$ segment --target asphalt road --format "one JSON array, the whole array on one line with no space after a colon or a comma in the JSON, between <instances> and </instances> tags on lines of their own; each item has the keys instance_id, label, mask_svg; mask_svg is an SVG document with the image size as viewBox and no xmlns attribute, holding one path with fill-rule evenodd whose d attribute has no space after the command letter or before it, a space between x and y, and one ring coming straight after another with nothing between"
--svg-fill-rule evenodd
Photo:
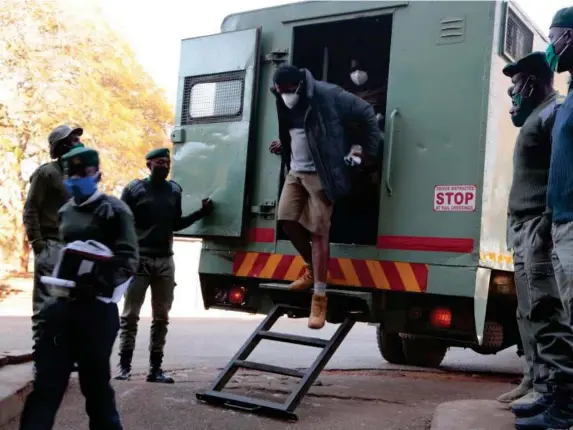
<instances>
[{"instance_id":1,"label":"asphalt road","mask_svg":"<svg viewBox=\"0 0 573 430\"><path fill-rule=\"evenodd\" d=\"M173 318L170 323L165 354L165 369L215 369L223 367L234 354L259 323L260 319L204 318ZM333 369L403 369L404 367L389 364L382 359L376 345L375 328L364 324L356 324L326 368ZM517 375L521 372L521 362L512 347L495 355L480 355L468 349L452 348L448 352L442 366L442 370L478 373L513 373ZM253 360L296 368L307 368L317 355L317 350L313 348L279 344L275 342L262 342L252 355ZM30 327L30 319L26 317L0 317L0 350L31 348ZM147 364L147 350L149 339L150 320L142 317L137 339L134 366L136 372L144 372ZM305 327L306 320L280 320L273 330L309 335L311 331ZM328 324L321 332L312 332L313 336L328 337L333 333L337 326Z\"/></svg>"},{"instance_id":2,"label":"asphalt road","mask_svg":"<svg viewBox=\"0 0 573 430\"><path fill-rule=\"evenodd\" d=\"M377 349L374 327L357 323L319 378L319 382L303 400L297 411L300 422L290 424L237 411L206 406L195 399L195 392L206 388L261 320L257 319L205 318L175 318L171 321L166 350L165 369L171 371L177 382L174 386L145 383L150 320L146 318L140 322L133 380L126 382L113 381L124 429L203 430L266 430L292 428L346 430L353 428L380 430L428 430L435 407L442 402L466 398L491 399L510 388L510 382L520 374L521 364L513 349L490 356L479 355L469 350L455 348L449 351L441 369L437 371L391 365L383 361ZM287 378L242 372L234 380L229 390L281 402L293 387ZM260 345L249 359L294 368L306 368L316 356L316 349L267 342ZM57 417L54 430L76 430L89 427L84 410L84 402L75 375ZM26 317L0 317L0 350L30 348L30 320ZM304 320L284 320L277 323L276 330L301 334L309 333ZM328 325L319 333L313 332L314 336L328 337L337 326ZM1 430L17 430L19 423L13 422Z\"/></svg>"}]
</instances>

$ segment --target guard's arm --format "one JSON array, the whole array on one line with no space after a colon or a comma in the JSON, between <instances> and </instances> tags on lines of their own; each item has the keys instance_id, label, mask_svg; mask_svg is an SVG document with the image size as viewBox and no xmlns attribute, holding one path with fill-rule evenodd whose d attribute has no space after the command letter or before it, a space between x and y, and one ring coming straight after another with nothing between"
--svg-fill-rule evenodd
<instances>
[{"instance_id":1,"label":"guard's arm","mask_svg":"<svg viewBox=\"0 0 573 430\"><path fill-rule=\"evenodd\" d=\"M30 186L23 210L23 222L28 239L28 241L37 253L42 247L43 239L41 233L39 217L40 212L43 202L46 189L46 183L49 179L43 170L39 170L33 174L30 180Z\"/></svg>"},{"instance_id":2,"label":"guard's arm","mask_svg":"<svg viewBox=\"0 0 573 430\"><path fill-rule=\"evenodd\" d=\"M179 231L184 229L190 226L205 216L203 209L200 209L186 216L182 216L182 200L181 193L177 193L176 196L175 214L174 225L174 231Z\"/></svg>"},{"instance_id":3,"label":"guard's arm","mask_svg":"<svg viewBox=\"0 0 573 430\"><path fill-rule=\"evenodd\" d=\"M132 201L131 188L129 183L122 191L120 199L122 201L133 211L132 205Z\"/></svg>"},{"instance_id":4,"label":"guard's arm","mask_svg":"<svg viewBox=\"0 0 573 430\"><path fill-rule=\"evenodd\" d=\"M346 123L351 122L356 122L361 126L364 138L362 144L363 150L366 154L374 159L378 159L381 140L381 134L372 105L360 98L346 91L342 91L338 96L338 101L336 104L341 111L340 115Z\"/></svg>"},{"instance_id":5,"label":"guard's arm","mask_svg":"<svg viewBox=\"0 0 573 430\"><path fill-rule=\"evenodd\" d=\"M116 285L122 284L135 274L139 263L139 248L134 223L133 215L130 209L126 205L122 208L116 209L117 235L114 246L114 278Z\"/></svg>"}]
</instances>

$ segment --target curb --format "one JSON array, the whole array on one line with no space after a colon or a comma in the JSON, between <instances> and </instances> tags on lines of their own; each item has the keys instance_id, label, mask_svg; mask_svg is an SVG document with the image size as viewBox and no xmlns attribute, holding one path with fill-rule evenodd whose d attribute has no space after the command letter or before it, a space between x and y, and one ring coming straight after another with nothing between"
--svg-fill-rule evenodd
<instances>
[{"instance_id":1,"label":"curb","mask_svg":"<svg viewBox=\"0 0 573 430\"><path fill-rule=\"evenodd\" d=\"M515 429L514 415L501 404L494 400L459 400L441 404L437 407L433 417L430 430L506 430Z\"/></svg>"},{"instance_id":2,"label":"curb","mask_svg":"<svg viewBox=\"0 0 573 430\"><path fill-rule=\"evenodd\" d=\"M26 398L32 390L33 384L33 376L32 353L29 351L7 351L5 352L0 352L0 427L19 417L23 409Z\"/></svg>"}]
</instances>

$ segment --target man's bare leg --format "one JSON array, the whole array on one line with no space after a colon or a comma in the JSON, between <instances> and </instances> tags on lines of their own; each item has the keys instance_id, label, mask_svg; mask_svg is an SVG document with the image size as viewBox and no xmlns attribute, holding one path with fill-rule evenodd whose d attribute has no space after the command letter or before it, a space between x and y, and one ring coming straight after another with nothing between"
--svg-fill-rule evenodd
<instances>
[{"instance_id":1,"label":"man's bare leg","mask_svg":"<svg viewBox=\"0 0 573 430\"><path fill-rule=\"evenodd\" d=\"M298 279L289 285L289 289L296 290L306 290L312 287L314 281L312 265L313 263L313 254L310 242L310 233L301 225L295 221L288 221L284 220L281 221L282 227L289 239L304 261L306 268L305 273Z\"/></svg>"},{"instance_id":2,"label":"man's bare leg","mask_svg":"<svg viewBox=\"0 0 573 430\"><path fill-rule=\"evenodd\" d=\"M314 293L312 298L311 313L308 324L309 328L316 329L320 329L325 325L327 300L326 295L326 284L328 271L329 255L329 236L325 235L321 236L312 234L312 261L314 276Z\"/></svg>"}]
</instances>

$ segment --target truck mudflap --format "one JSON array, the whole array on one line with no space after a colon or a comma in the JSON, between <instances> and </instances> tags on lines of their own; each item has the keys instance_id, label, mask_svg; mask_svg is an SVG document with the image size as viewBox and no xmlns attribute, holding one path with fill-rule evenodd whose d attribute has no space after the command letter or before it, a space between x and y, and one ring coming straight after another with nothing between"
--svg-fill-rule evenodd
<instances>
[{"instance_id":1,"label":"truck mudflap","mask_svg":"<svg viewBox=\"0 0 573 430\"><path fill-rule=\"evenodd\" d=\"M427 264L342 258L331 258L329 262L328 284L343 287L363 287L414 293L425 293L427 288L429 268ZM284 281L292 282L303 274L304 262L300 256L253 252L236 252L233 261L233 276L241 278L258 278L263 280Z\"/></svg>"}]
</instances>

